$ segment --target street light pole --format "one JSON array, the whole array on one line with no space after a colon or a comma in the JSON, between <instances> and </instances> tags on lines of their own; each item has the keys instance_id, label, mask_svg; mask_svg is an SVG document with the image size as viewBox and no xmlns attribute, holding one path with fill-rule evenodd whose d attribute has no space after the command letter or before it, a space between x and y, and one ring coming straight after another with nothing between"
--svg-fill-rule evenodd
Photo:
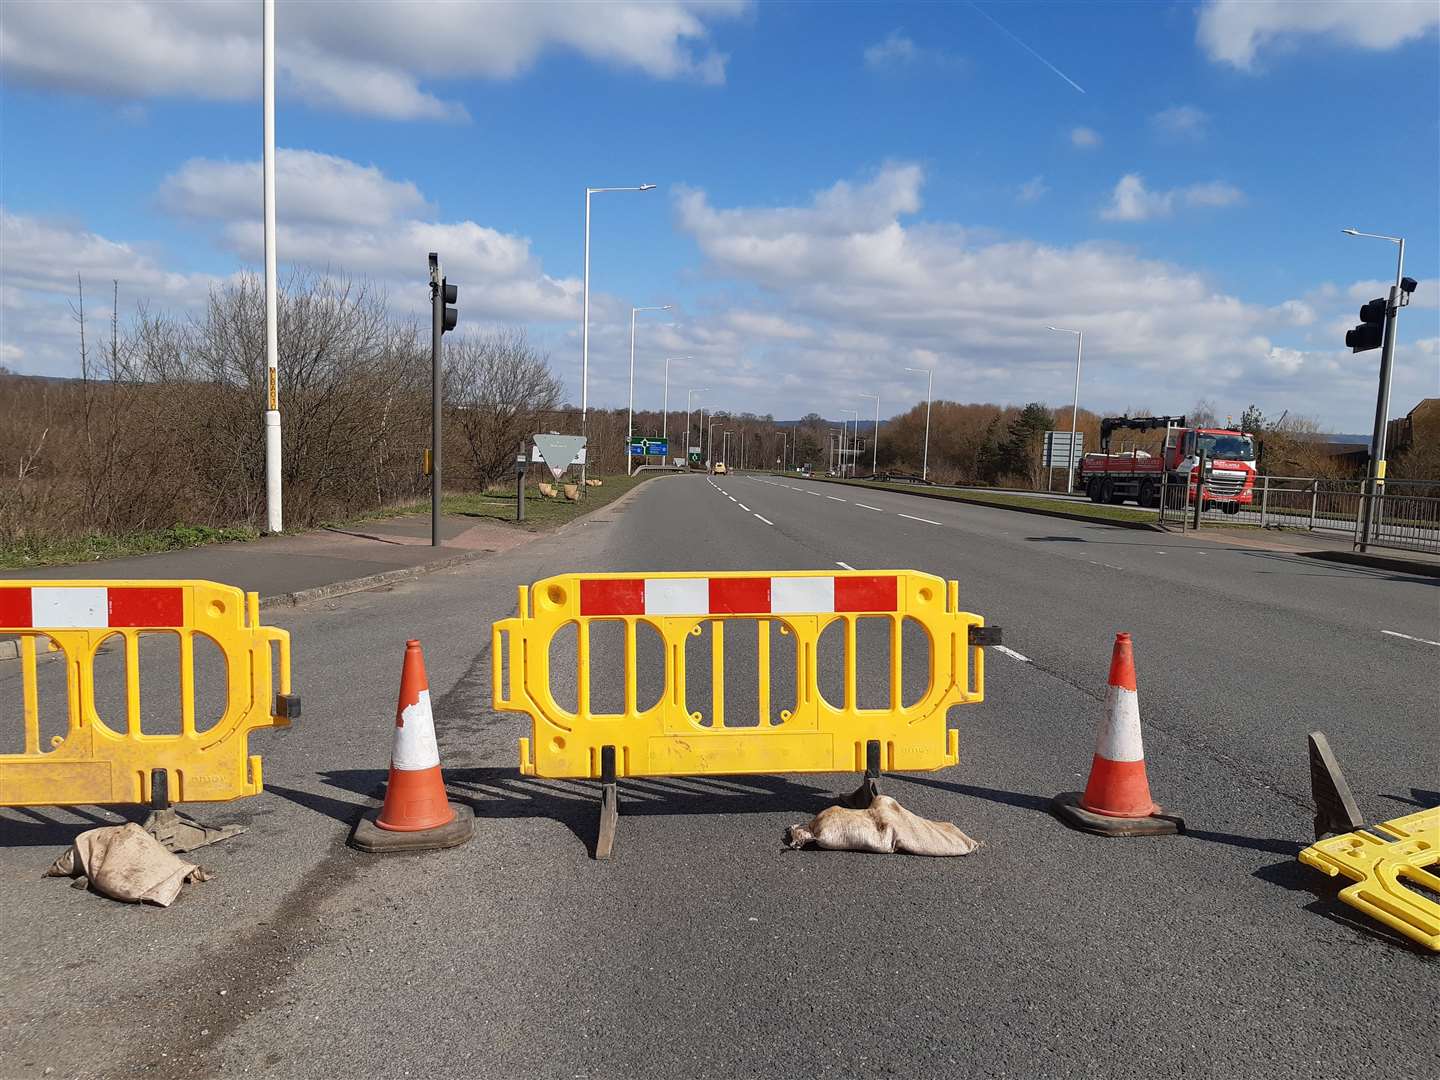
<instances>
[{"instance_id":1,"label":"street light pole","mask_svg":"<svg viewBox=\"0 0 1440 1080\"><path fill-rule=\"evenodd\" d=\"M632 460L630 452L630 442L633 438L633 411L635 356L636 322L636 313L643 311L651 311L670 310L673 305L659 305L661 306L632 307L630 343L629 396L629 403L627 413L627 441L626 450L627 476L632 473Z\"/></svg>"},{"instance_id":2,"label":"street light pole","mask_svg":"<svg viewBox=\"0 0 1440 1080\"><path fill-rule=\"evenodd\" d=\"M854 459L858 453L858 424L859 410L841 410L842 414L849 413L853 418L854 426L854 436L850 441L850 476L854 479ZM845 462L842 457L841 468L841 476L845 476Z\"/></svg>"},{"instance_id":3,"label":"street light pole","mask_svg":"<svg viewBox=\"0 0 1440 1080\"><path fill-rule=\"evenodd\" d=\"M628 187L585 188L583 275L582 352L582 390L581 435L586 437L588 412L588 354L590 287L590 234L591 196L596 193L620 191L633 191L642 192L655 189L654 183ZM588 460L588 450L582 463L581 488L583 492Z\"/></svg>"},{"instance_id":4,"label":"street light pole","mask_svg":"<svg viewBox=\"0 0 1440 1080\"><path fill-rule=\"evenodd\" d=\"M667 442L667 453L668 451L668 388L670 364L672 360L693 360L689 355L682 357L669 357L665 358L664 391L662 421L662 439Z\"/></svg>"},{"instance_id":5,"label":"street light pole","mask_svg":"<svg viewBox=\"0 0 1440 1080\"><path fill-rule=\"evenodd\" d=\"M1383 494L1386 475L1386 454L1388 434L1388 419L1394 351L1398 330L1398 306L1402 301L1403 260L1405 242L1403 238L1361 232L1353 228L1341 230L1347 235L1385 240L1397 244L1397 265L1395 283L1389 294L1385 327L1369 468L1369 483L1371 498L1367 504L1363 518L1360 547L1363 552L1370 542L1373 525L1373 505L1376 497Z\"/></svg>"},{"instance_id":6,"label":"street light pole","mask_svg":"<svg viewBox=\"0 0 1440 1080\"><path fill-rule=\"evenodd\" d=\"M684 439L684 458L688 470L689 456L688 442L689 436L689 422L691 414L692 400L694 394L706 392L709 388L687 389L686 423Z\"/></svg>"},{"instance_id":7,"label":"street light pole","mask_svg":"<svg viewBox=\"0 0 1440 1080\"><path fill-rule=\"evenodd\" d=\"M922 479L928 480L928 443L930 431L930 422L933 379L933 369L917 369L908 367L904 370L913 373L925 373L927 377L926 419L922 471Z\"/></svg>"},{"instance_id":8,"label":"street light pole","mask_svg":"<svg viewBox=\"0 0 1440 1080\"><path fill-rule=\"evenodd\" d=\"M878 470L878 431L880 419L880 399L878 395L860 394L864 398L869 398L875 400L875 422L872 434L872 481Z\"/></svg>"},{"instance_id":9,"label":"street light pole","mask_svg":"<svg viewBox=\"0 0 1440 1080\"><path fill-rule=\"evenodd\" d=\"M278 405L278 336L275 178L275 21L274 0L264 0L262 16L263 30L263 224L266 357L267 373L267 408L265 416L267 531L272 534L282 533L282 457L281 418Z\"/></svg>"},{"instance_id":10,"label":"street light pole","mask_svg":"<svg viewBox=\"0 0 1440 1080\"><path fill-rule=\"evenodd\" d=\"M1078 413L1078 392L1080 383L1081 363L1083 347L1083 331L1052 326L1046 326L1050 331L1072 333L1077 336L1076 366L1072 410L1072 423L1070 444L1067 454L1067 479L1066 494L1070 494L1074 489L1075 448ZM1050 484L1047 479L1047 489Z\"/></svg>"}]
</instances>

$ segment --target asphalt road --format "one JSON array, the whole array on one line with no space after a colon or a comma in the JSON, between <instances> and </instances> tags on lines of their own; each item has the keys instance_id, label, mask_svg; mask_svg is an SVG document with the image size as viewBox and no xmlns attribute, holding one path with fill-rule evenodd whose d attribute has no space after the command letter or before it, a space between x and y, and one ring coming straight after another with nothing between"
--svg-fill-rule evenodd
<instances>
[{"instance_id":1,"label":"asphalt road","mask_svg":"<svg viewBox=\"0 0 1440 1080\"><path fill-rule=\"evenodd\" d=\"M1333 899L1338 886L1293 858L1311 834L1305 732L1329 732L1369 821L1440 803L1440 628L1436 581L1237 547L772 477L660 478L582 524L494 558L382 589L266 615L293 632L304 715L287 733L258 733L250 748L265 757L266 794L196 815L249 824L250 832L196 854L216 875L166 910L120 906L37 875L78 829L116 818L102 811L0 811L0 1076L153 1075L583 1077L767 1076L1417 1076L1434 1067L1434 960ZM1009 654L990 653L985 703L955 709L962 764L938 773L888 778L886 789L919 814L955 821L986 845L966 860L785 851L780 835L855 783L852 776L627 781L615 861L591 862L596 806L590 785L518 778L515 745L525 720L489 710L489 624L513 612L515 586L566 570L917 568L960 581L961 605L1004 627ZM403 641L423 639L447 779L479 816L475 840L450 852L377 859L345 848L348 827L384 779ZM1187 836L1107 841L1070 831L1044 812L1050 795L1084 785L1115 631L1134 633L1151 787L1191 827ZM15 717L19 672L0 665L0 716Z\"/></svg>"}]
</instances>

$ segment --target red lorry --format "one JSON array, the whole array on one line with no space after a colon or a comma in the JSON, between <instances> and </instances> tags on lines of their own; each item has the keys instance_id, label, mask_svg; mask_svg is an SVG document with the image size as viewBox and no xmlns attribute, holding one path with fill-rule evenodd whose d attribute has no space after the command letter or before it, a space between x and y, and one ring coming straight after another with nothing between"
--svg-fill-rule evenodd
<instances>
[{"instance_id":1,"label":"red lorry","mask_svg":"<svg viewBox=\"0 0 1440 1080\"><path fill-rule=\"evenodd\" d=\"M1101 421L1101 452L1084 455L1077 473L1076 487L1096 503L1120 504L1130 499L1145 507L1159 507L1163 483L1172 490L1187 489L1186 504L1194 505L1195 500L1233 514L1252 502L1256 469L1255 445L1249 434L1229 429L1188 427L1185 417L1108 417ZM1116 430L1165 430L1165 436L1159 457L1138 449L1110 454L1110 435ZM1206 460L1204 490L1197 495L1197 471L1202 451Z\"/></svg>"}]
</instances>

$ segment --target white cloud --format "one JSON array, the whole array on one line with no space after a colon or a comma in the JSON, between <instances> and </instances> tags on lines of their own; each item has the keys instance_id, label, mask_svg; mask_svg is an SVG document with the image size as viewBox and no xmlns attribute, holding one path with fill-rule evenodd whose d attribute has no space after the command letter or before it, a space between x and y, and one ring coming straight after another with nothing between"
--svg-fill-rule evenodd
<instances>
[{"instance_id":1,"label":"white cloud","mask_svg":"<svg viewBox=\"0 0 1440 1080\"><path fill-rule=\"evenodd\" d=\"M307 150L279 148L276 157L276 211L286 222L359 224L390 220L402 214L418 215L427 212L426 202L413 182L388 180L376 166L362 166L343 158ZM162 205L170 212L197 219L257 218L261 212L262 188L260 161L236 162L193 158L163 182L159 197Z\"/></svg>"},{"instance_id":2,"label":"white cloud","mask_svg":"<svg viewBox=\"0 0 1440 1080\"><path fill-rule=\"evenodd\" d=\"M1382 4L1348 0L1210 0L1199 12L1196 41L1210 60L1251 71L1260 50L1294 48L1303 37L1325 38L1344 47L1384 51L1420 37L1440 25L1440 5L1433 0L1389 0Z\"/></svg>"},{"instance_id":3,"label":"white cloud","mask_svg":"<svg viewBox=\"0 0 1440 1080\"><path fill-rule=\"evenodd\" d=\"M1072 145L1078 148L1085 149L1097 148L1103 142L1099 133L1088 127L1078 126L1071 129L1069 136Z\"/></svg>"},{"instance_id":4,"label":"white cloud","mask_svg":"<svg viewBox=\"0 0 1440 1080\"><path fill-rule=\"evenodd\" d=\"M277 62L282 94L293 94L310 104L395 119L463 119L464 107L420 88L420 80L509 79L525 72L549 51L565 52L660 79L687 79L713 84L724 82L726 57L710 46L710 24L744 14L747 0L611 0L602 8L575 0L536 3L508 0L438 6L431 0L392 0L344 7L320 3L283 3L277 10ZM132 99L175 96L220 100L248 100L260 95L261 27L259 8L252 0L217 0L181 4L150 0L9 4L0 31L0 64L6 79L50 90Z\"/></svg>"},{"instance_id":5,"label":"white cloud","mask_svg":"<svg viewBox=\"0 0 1440 1080\"><path fill-rule=\"evenodd\" d=\"M899 30L892 30L883 40L866 48L863 54L865 66L873 70L881 70L913 63L919 57L919 51L912 39Z\"/></svg>"},{"instance_id":6,"label":"white cloud","mask_svg":"<svg viewBox=\"0 0 1440 1080\"><path fill-rule=\"evenodd\" d=\"M1018 202L1025 204L1036 202L1050 191L1042 176L1037 175L1019 187L1016 197Z\"/></svg>"},{"instance_id":7,"label":"white cloud","mask_svg":"<svg viewBox=\"0 0 1440 1080\"><path fill-rule=\"evenodd\" d=\"M1212 181L1164 191L1152 191L1146 187L1143 177L1131 172L1120 179L1112 191L1110 204L1102 209L1100 216L1107 221L1138 222L1171 216L1177 204L1195 207L1226 207L1236 205L1244 201L1244 193L1232 185L1219 181Z\"/></svg>"},{"instance_id":8,"label":"white cloud","mask_svg":"<svg viewBox=\"0 0 1440 1080\"><path fill-rule=\"evenodd\" d=\"M696 239L711 274L758 291L759 299L743 302L744 318L733 313L678 323L667 346L714 360L703 384L718 388L706 399L715 406L759 401L786 413L854 407L850 386L879 385L885 411L906 408L924 394L903 367L936 367L936 397L1011 402L1067 400L1074 347L1058 346L1046 323L1084 327L1089 357L1081 401L1094 409L1116 409L1135 404L1138 392L1154 407L1178 412L1202 394L1237 413L1253 400L1276 415L1287 408L1341 427L1361 421L1373 372L1326 339L1311 346L1293 335L1307 333L1316 312L1303 300L1265 307L1222 292L1194 270L1101 244L1049 245L1021 239L999 239L952 224L909 220L921 210L923 174L917 166L892 163L866 182L835 184L793 207L719 207L700 191L684 191L675 198L680 227ZM764 333L757 311L812 329L811 335L786 342ZM1180 189L1170 201L1185 205L1188 189ZM723 322L724 335L700 334ZM830 212L837 201L846 205L845 215Z\"/></svg>"},{"instance_id":9,"label":"white cloud","mask_svg":"<svg viewBox=\"0 0 1440 1080\"><path fill-rule=\"evenodd\" d=\"M1163 110L1151 116L1151 123L1161 135L1176 140L1201 141L1208 135L1209 115L1194 105L1178 105Z\"/></svg>"}]
</instances>

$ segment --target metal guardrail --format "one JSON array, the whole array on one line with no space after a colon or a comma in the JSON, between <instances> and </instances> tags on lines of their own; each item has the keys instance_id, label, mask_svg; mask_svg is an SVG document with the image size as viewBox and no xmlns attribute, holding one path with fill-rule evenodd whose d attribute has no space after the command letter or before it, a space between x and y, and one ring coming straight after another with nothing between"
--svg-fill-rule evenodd
<instances>
[{"instance_id":1,"label":"metal guardrail","mask_svg":"<svg viewBox=\"0 0 1440 1080\"><path fill-rule=\"evenodd\" d=\"M1287 528L1348 537L1360 547L1366 510L1371 516L1371 534L1365 546L1394 548L1440 554L1440 481L1391 480L1385 483L1382 494L1370 494L1367 481L1281 476L1260 476L1255 481L1253 502L1235 515L1219 515L1209 511L1197 517L1183 485L1166 484L1162 489L1160 524L1185 528L1230 524L1246 524L1269 528Z\"/></svg>"}]
</instances>

